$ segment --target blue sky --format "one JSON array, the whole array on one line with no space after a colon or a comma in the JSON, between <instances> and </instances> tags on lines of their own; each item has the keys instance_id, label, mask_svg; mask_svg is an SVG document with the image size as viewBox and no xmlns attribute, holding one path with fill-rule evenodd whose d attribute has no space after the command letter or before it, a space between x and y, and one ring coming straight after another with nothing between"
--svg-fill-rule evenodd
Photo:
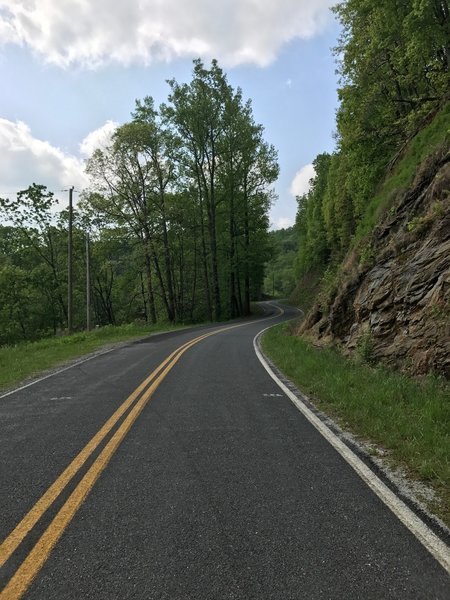
<instances>
[{"instance_id":1,"label":"blue sky","mask_svg":"<svg viewBox=\"0 0 450 600\"><path fill-rule=\"evenodd\" d=\"M242 87L245 97L252 97L255 119L264 125L267 139L279 152L280 176L275 188L279 198L270 213L273 227L292 225L296 210L295 193L303 192L312 173L310 163L319 152L332 150L335 110L337 105L335 63L330 49L335 45L339 29L328 9L329 0L279 0L278 9L287 13L284 18L273 12L270 0L259 0L258 11L250 0L226 1L229 11L221 15L203 0L196 0L190 5L192 14L180 14L183 0L146 1L149 8L159 7L143 33L141 3L118 1L102 7L104 0L96 0L86 14L79 0L40 0L28 15L24 9L31 4L8 0L0 0L0 75L3 86L0 102L0 194L5 195L28 186L31 182L43 183L56 192L70 184L80 189L87 183L83 170L83 161L95 145L116 124L128 120L136 98L152 95L158 103L166 100L168 91L166 79L174 77L180 82L190 79L193 58L201 55L206 62L215 55L225 70L232 85ZM203 19L194 19L196 9ZM67 10L55 10L65 4Z\"/></svg>"}]
</instances>

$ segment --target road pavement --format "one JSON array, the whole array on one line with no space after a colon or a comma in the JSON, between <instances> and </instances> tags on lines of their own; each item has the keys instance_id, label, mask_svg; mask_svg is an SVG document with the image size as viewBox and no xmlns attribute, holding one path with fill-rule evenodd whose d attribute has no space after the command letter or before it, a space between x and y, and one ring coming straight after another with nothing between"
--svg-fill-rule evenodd
<instances>
[{"instance_id":1,"label":"road pavement","mask_svg":"<svg viewBox=\"0 0 450 600\"><path fill-rule=\"evenodd\" d=\"M116 349L0 399L0 565L0 600L16 598L38 599L249 600L350 599L450 599L450 580L445 570L289 400L259 362L252 345L255 335L269 325L295 316L295 309L280 310L267 304L267 317L157 335Z\"/></svg>"}]
</instances>

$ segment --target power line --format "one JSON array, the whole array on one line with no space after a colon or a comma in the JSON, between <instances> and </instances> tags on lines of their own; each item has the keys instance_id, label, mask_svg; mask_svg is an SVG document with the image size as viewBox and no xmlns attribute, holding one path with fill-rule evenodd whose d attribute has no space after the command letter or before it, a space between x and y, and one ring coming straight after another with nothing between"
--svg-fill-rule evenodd
<instances>
[{"instance_id":1,"label":"power line","mask_svg":"<svg viewBox=\"0 0 450 600\"><path fill-rule=\"evenodd\" d=\"M17 195L20 191L24 191L26 190L12 191L1 191L0 189L0 195ZM63 192L68 192L70 188L66 188L68 189L62 189L54 191L52 190L46 190L49 192L53 194L55 194ZM73 189L74 194L75 193L82 193L83 191L84 190L79 190Z\"/></svg>"}]
</instances>

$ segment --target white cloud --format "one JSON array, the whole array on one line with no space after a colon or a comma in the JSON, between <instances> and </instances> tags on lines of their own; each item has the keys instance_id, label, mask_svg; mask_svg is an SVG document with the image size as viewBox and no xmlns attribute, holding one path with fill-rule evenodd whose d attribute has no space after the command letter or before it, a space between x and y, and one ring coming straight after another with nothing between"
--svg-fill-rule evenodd
<instances>
[{"instance_id":1,"label":"white cloud","mask_svg":"<svg viewBox=\"0 0 450 600\"><path fill-rule=\"evenodd\" d=\"M89 158L97 148L103 149L109 144L112 135L120 123L111 120L107 120L104 125L89 133L82 141L79 145L80 152L85 158Z\"/></svg>"},{"instance_id":2,"label":"white cloud","mask_svg":"<svg viewBox=\"0 0 450 600\"><path fill-rule=\"evenodd\" d=\"M288 228L294 225L295 219L288 217L280 217L273 223L271 229L275 230Z\"/></svg>"},{"instance_id":3,"label":"white cloud","mask_svg":"<svg viewBox=\"0 0 450 600\"><path fill-rule=\"evenodd\" d=\"M91 68L107 63L116 62L127 65L133 62L149 64L155 61L168 61L178 57L215 57L228 66L246 63L264 66L272 62L284 44L296 38L310 38L323 30L329 18L329 8L336 0L257 0L223 0L219 3L206 0L97 0L0 0L0 39L4 43L14 43L29 47L46 61L64 67L75 64Z\"/></svg>"},{"instance_id":4,"label":"white cloud","mask_svg":"<svg viewBox=\"0 0 450 600\"><path fill-rule=\"evenodd\" d=\"M33 183L44 184L50 191L57 192L73 184L79 191L89 183L84 171L84 162L80 159L67 153L45 141L33 137L31 130L25 123L20 121L14 122L0 118L0 154L2 158L0 162L0 189L1 195L10 195L14 192L25 189Z\"/></svg>"},{"instance_id":5,"label":"white cloud","mask_svg":"<svg viewBox=\"0 0 450 600\"><path fill-rule=\"evenodd\" d=\"M309 191L310 187L310 180L315 177L315 172L313 164L307 164L300 169L295 175L290 187L290 192L294 197L301 196L305 194Z\"/></svg>"}]
</instances>

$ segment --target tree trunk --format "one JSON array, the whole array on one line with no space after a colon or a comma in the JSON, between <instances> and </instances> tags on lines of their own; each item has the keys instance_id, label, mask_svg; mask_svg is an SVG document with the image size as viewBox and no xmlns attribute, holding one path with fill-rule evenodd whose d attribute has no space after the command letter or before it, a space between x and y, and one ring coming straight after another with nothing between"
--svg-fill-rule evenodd
<instances>
[{"instance_id":1,"label":"tree trunk","mask_svg":"<svg viewBox=\"0 0 450 600\"><path fill-rule=\"evenodd\" d=\"M232 189L230 193L230 203L229 226L229 259L229 309L231 318L235 318L239 312L236 294L235 267L235 231L234 208L234 189Z\"/></svg>"},{"instance_id":2,"label":"tree trunk","mask_svg":"<svg viewBox=\"0 0 450 600\"><path fill-rule=\"evenodd\" d=\"M147 323L156 324L157 320L154 297L152 278L151 267L151 255L150 248L147 242L145 245L145 262L146 280L148 300L149 312L147 316Z\"/></svg>"},{"instance_id":3,"label":"tree trunk","mask_svg":"<svg viewBox=\"0 0 450 600\"><path fill-rule=\"evenodd\" d=\"M203 271L205 286L205 290L206 304L208 320L211 321L213 320L210 292L208 269L208 260L206 247L205 232L203 213L203 203L201 193L199 189L200 197L200 213L201 235L201 243L202 257Z\"/></svg>"},{"instance_id":4,"label":"tree trunk","mask_svg":"<svg viewBox=\"0 0 450 600\"><path fill-rule=\"evenodd\" d=\"M143 277L142 271L139 271L141 292L143 303L144 313L144 317L146 322L149 322L149 317L147 309L147 302Z\"/></svg>"},{"instance_id":5,"label":"tree trunk","mask_svg":"<svg viewBox=\"0 0 450 600\"><path fill-rule=\"evenodd\" d=\"M244 315L250 315L250 277L249 254L250 244L249 221L247 186L247 182L245 180L244 183L244 256Z\"/></svg>"},{"instance_id":6,"label":"tree trunk","mask_svg":"<svg viewBox=\"0 0 450 600\"><path fill-rule=\"evenodd\" d=\"M159 264L155 249L152 244L152 250L153 260L155 267L155 269L160 286L161 290L161 294L166 311L169 322L173 322L175 317L170 305L168 301L161 270Z\"/></svg>"},{"instance_id":7,"label":"tree trunk","mask_svg":"<svg viewBox=\"0 0 450 600\"><path fill-rule=\"evenodd\" d=\"M221 316L221 305L218 270L217 246L216 223L215 187L214 186L214 170L211 175L209 206L208 214L209 218L209 224L210 242L212 266L213 284L214 310L216 320L220 320Z\"/></svg>"},{"instance_id":8,"label":"tree trunk","mask_svg":"<svg viewBox=\"0 0 450 600\"><path fill-rule=\"evenodd\" d=\"M194 259L193 272L192 293L192 297L190 309L190 316L191 320L193 320L193 316L195 303L196 289L197 283L197 241L195 237L194 238Z\"/></svg>"},{"instance_id":9,"label":"tree trunk","mask_svg":"<svg viewBox=\"0 0 450 600\"><path fill-rule=\"evenodd\" d=\"M237 295L237 300L239 315L243 315L243 306L242 299L241 284L241 280L239 266L239 251L238 247L237 238L235 238L235 259L236 273Z\"/></svg>"},{"instance_id":10,"label":"tree trunk","mask_svg":"<svg viewBox=\"0 0 450 600\"><path fill-rule=\"evenodd\" d=\"M163 225L163 238L164 256L166 276L167 285L169 300L169 308L168 312L170 321L175 321L177 313L175 297L174 293L172 269L171 265L169 244L165 210L165 204L164 195L161 193L161 209Z\"/></svg>"}]
</instances>

